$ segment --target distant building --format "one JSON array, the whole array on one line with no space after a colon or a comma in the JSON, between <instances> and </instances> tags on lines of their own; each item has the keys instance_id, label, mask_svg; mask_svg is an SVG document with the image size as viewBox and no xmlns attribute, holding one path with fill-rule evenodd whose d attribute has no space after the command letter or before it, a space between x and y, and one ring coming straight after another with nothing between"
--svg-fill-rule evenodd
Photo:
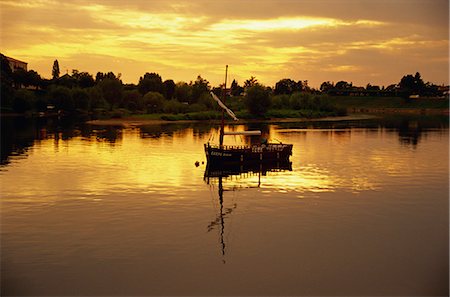
<instances>
[{"instance_id":1,"label":"distant building","mask_svg":"<svg viewBox=\"0 0 450 297\"><path fill-rule=\"evenodd\" d=\"M13 72L17 70L18 69L24 69L22 70L27 71L27 63L22 61L5 56L9 63L10 67Z\"/></svg>"},{"instance_id":2,"label":"distant building","mask_svg":"<svg viewBox=\"0 0 450 297\"><path fill-rule=\"evenodd\" d=\"M442 86L438 86L438 90L442 95L443 96L447 97L448 96L449 96L450 87L448 84L447 86L443 85Z\"/></svg>"}]
</instances>

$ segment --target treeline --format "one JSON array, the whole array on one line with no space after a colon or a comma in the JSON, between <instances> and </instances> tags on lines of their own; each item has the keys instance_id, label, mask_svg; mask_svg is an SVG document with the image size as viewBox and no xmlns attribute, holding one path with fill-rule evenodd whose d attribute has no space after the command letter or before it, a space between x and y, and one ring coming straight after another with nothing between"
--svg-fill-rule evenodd
<instances>
[{"instance_id":1,"label":"treeline","mask_svg":"<svg viewBox=\"0 0 450 297\"><path fill-rule=\"evenodd\" d=\"M55 112L67 114L108 112L115 116L120 116L127 113L139 114L158 113L176 114L183 113L190 113L219 110L217 103L211 97L210 90L221 96L222 86L212 87L208 81L199 75L195 81L175 83L172 79L164 80L158 73L145 73L139 80L138 84L123 84L120 74L98 72L95 77L89 73L72 70L71 75L67 74L60 76L58 61L54 62L52 74L53 79L43 79L34 70L26 71L22 69L11 70L6 58L2 55L1 66L2 85L1 104L2 112L24 113L29 112ZM241 86L234 80L227 92L227 104L234 110L244 117L263 116L271 106L276 109L307 110L326 112L334 112L333 108L324 98L312 93L306 88L299 88L289 92L280 92L280 85L274 90L259 83L255 77L251 77ZM215 117L210 113L207 117ZM301 114L311 114L305 111Z\"/></svg>"},{"instance_id":2,"label":"treeline","mask_svg":"<svg viewBox=\"0 0 450 297\"><path fill-rule=\"evenodd\" d=\"M335 84L328 81L321 84L320 89L321 93L323 93L334 96L371 96L398 97L409 98L410 96L429 97L443 97L446 92L448 96L448 87L441 87L429 82L424 82L419 72L414 75L410 74L403 76L398 84L392 84L386 87L368 84L366 87L359 87L345 81L340 81Z\"/></svg>"},{"instance_id":3,"label":"treeline","mask_svg":"<svg viewBox=\"0 0 450 297\"><path fill-rule=\"evenodd\" d=\"M46 112L50 109L67 113L80 112L89 112L101 110L110 111L120 109L125 109L131 112L142 113L172 113L196 111L210 109L215 107L209 93L211 89L209 82L200 76L193 82L188 83L182 82L175 83L172 79L163 81L160 75L155 73L147 73L140 79L138 84L124 84L121 79L120 74L116 75L112 72L104 73L98 72L94 78L90 73L73 70L71 75L67 74L60 76L57 61L55 61L52 79L42 79L34 70L26 71L18 69L13 72L10 68L7 60L2 55L1 62L1 104L2 112L11 111L21 113L28 111Z\"/></svg>"},{"instance_id":4,"label":"treeline","mask_svg":"<svg viewBox=\"0 0 450 297\"><path fill-rule=\"evenodd\" d=\"M208 81L199 75L195 81L175 83L172 79L164 80L158 73L145 73L139 80L138 84L123 84L120 74L98 72L95 76L73 69L71 74L60 75L58 60L53 63L52 79L43 79L36 71L19 69L12 71L5 56L1 55L1 111L18 113L35 112L55 112L68 114L79 113L99 113L106 112L118 116L128 113L138 114L159 113L177 114L218 110L219 108L209 95L210 91L221 94L222 86L212 87ZM227 103L235 112L242 111L254 116L264 116L269 109L280 110L302 111L301 115L329 115L346 113L341 109L336 108L328 99L326 95L354 95L381 94L393 96L404 94L427 94L435 96L440 94L436 92L437 86L423 82L418 72L415 76L405 75L398 84L383 88L369 85L365 88L355 87L350 83L342 81L336 83L324 82L318 90L308 87L308 81L296 81L289 79L282 79L272 88L260 84L255 77L250 77L241 87L235 79L227 91Z\"/></svg>"}]
</instances>

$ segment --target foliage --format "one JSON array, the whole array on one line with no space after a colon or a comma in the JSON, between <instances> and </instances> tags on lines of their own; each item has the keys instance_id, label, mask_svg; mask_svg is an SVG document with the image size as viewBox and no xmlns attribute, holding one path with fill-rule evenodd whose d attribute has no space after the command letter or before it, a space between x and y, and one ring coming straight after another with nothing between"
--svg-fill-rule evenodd
<instances>
[{"instance_id":1,"label":"foliage","mask_svg":"<svg viewBox=\"0 0 450 297\"><path fill-rule=\"evenodd\" d=\"M165 80L163 83L163 93L165 98L169 100L173 98L175 93L175 85L174 81L170 79L171 80Z\"/></svg>"},{"instance_id":2,"label":"foliage","mask_svg":"<svg viewBox=\"0 0 450 297\"><path fill-rule=\"evenodd\" d=\"M1 61L0 62L1 71L0 76L0 102L2 110L6 110L12 108L13 98L14 98L13 79L12 71L9 65L9 63L5 56L2 53L0 56Z\"/></svg>"},{"instance_id":3,"label":"foliage","mask_svg":"<svg viewBox=\"0 0 450 297\"><path fill-rule=\"evenodd\" d=\"M258 116L262 116L267 111L270 106L271 101L270 100L269 93L266 88L261 85L257 84L247 89L246 100L246 106L249 112L254 115Z\"/></svg>"},{"instance_id":4,"label":"foliage","mask_svg":"<svg viewBox=\"0 0 450 297\"><path fill-rule=\"evenodd\" d=\"M15 112L22 113L31 110L34 106L35 98L36 100L34 93L28 90L24 89L21 89L16 92L15 93L13 104L13 109Z\"/></svg>"},{"instance_id":5,"label":"foliage","mask_svg":"<svg viewBox=\"0 0 450 297\"><path fill-rule=\"evenodd\" d=\"M103 97L102 91L99 87L96 87L92 88L86 89L89 96L90 106L90 110L103 109L107 109L108 107L108 103Z\"/></svg>"},{"instance_id":6,"label":"foliage","mask_svg":"<svg viewBox=\"0 0 450 297\"><path fill-rule=\"evenodd\" d=\"M15 86L18 88L22 86L28 87L29 86L33 86L37 87L41 85L41 78L39 74L35 71L31 70L29 71L19 68L12 73L12 78Z\"/></svg>"},{"instance_id":7,"label":"foliage","mask_svg":"<svg viewBox=\"0 0 450 297\"><path fill-rule=\"evenodd\" d=\"M320 91L325 92L325 93L331 89L334 88L334 85L328 81L324 82L323 82L320 87Z\"/></svg>"},{"instance_id":8,"label":"foliage","mask_svg":"<svg viewBox=\"0 0 450 297\"><path fill-rule=\"evenodd\" d=\"M208 94L210 90L210 86L208 80L204 79L199 75L196 80L192 86L192 96L190 101L188 100L189 103L193 103L198 102L200 98L204 93Z\"/></svg>"},{"instance_id":9,"label":"foliage","mask_svg":"<svg viewBox=\"0 0 450 297\"><path fill-rule=\"evenodd\" d=\"M160 93L156 92L148 92L148 93L144 95L143 99L144 105L146 109L146 112L151 113L159 113L163 111L164 103L164 98Z\"/></svg>"},{"instance_id":10,"label":"foliage","mask_svg":"<svg viewBox=\"0 0 450 297\"><path fill-rule=\"evenodd\" d=\"M205 92L200 97L198 101L198 103L203 105L209 110L213 110L218 108L218 105L214 100L210 94Z\"/></svg>"},{"instance_id":11,"label":"foliage","mask_svg":"<svg viewBox=\"0 0 450 297\"><path fill-rule=\"evenodd\" d=\"M72 90L72 96L76 110L77 109L86 111L89 110L89 95L87 91L86 90L77 88Z\"/></svg>"},{"instance_id":12,"label":"foliage","mask_svg":"<svg viewBox=\"0 0 450 297\"><path fill-rule=\"evenodd\" d=\"M50 92L50 102L54 104L55 108L58 110L62 110L67 112L71 112L75 110L75 105L72 96L71 91L69 88L62 86L57 86L53 88L52 88Z\"/></svg>"},{"instance_id":13,"label":"foliage","mask_svg":"<svg viewBox=\"0 0 450 297\"><path fill-rule=\"evenodd\" d=\"M163 94L163 84L162 79L160 75L156 73L149 73L147 72L144 76L140 78L138 85L138 88L141 93L142 94L146 94L149 92L157 92L161 94Z\"/></svg>"},{"instance_id":14,"label":"foliage","mask_svg":"<svg viewBox=\"0 0 450 297\"><path fill-rule=\"evenodd\" d=\"M164 102L164 104L163 109L164 113L170 113L175 114L188 112L189 106L178 101L174 99Z\"/></svg>"},{"instance_id":15,"label":"foliage","mask_svg":"<svg viewBox=\"0 0 450 297\"><path fill-rule=\"evenodd\" d=\"M244 92L244 88L240 86L236 80L233 80L231 84L230 91L232 96L239 96Z\"/></svg>"},{"instance_id":16,"label":"foliage","mask_svg":"<svg viewBox=\"0 0 450 297\"><path fill-rule=\"evenodd\" d=\"M303 90L303 85L301 81L296 82L290 79L283 79L276 83L274 91L275 95L283 94L287 94L289 95L295 92L299 92Z\"/></svg>"},{"instance_id":17,"label":"foliage","mask_svg":"<svg viewBox=\"0 0 450 297\"><path fill-rule=\"evenodd\" d=\"M175 91L175 97L178 101L183 102L188 102L191 100L189 99L192 95L192 90L190 86L187 83L183 82L179 82L176 84Z\"/></svg>"},{"instance_id":18,"label":"foliage","mask_svg":"<svg viewBox=\"0 0 450 297\"><path fill-rule=\"evenodd\" d=\"M244 83L244 89L246 90L258 84L258 82L256 78L257 77L251 76L250 79L246 80Z\"/></svg>"},{"instance_id":19,"label":"foliage","mask_svg":"<svg viewBox=\"0 0 450 297\"><path fill-rule=\"evenodd\" d=\"M52 75L53 79L55 79L59 78L60 74L60 72L59 63L57 59L56 59L53 64L52 71Z\"/></svg>"},{"instance_id":20,"label":"foliage","mask_svg":"<svg viewBox=\"0 0 450 297\"><path fill-rule=\"evenodd\" d=\"M123 87L122 83L119 79L105 78L97 85L100 87L103 97L108 103L109 104L111 109L116 106L117 106L121 103L123 96Z\"/></svg>"},{"instance_id":21,"label":"foliage","mask_svg":"<svg viewBox=\"0 0 450 297\"><path fill-rule=\"evenodd\" d=\"M80 88L87 88L92 87L96 84L95 83L93 76L87 72L79 72L79 71L74 69L73 71L72 69L72 76L75 80L77 84Z\"/></svg>"},{"instance_id":22,"label":"foliage","mask_svg":"<svg viewBox=\"0 0 450 297\"><path fill-rule=\"evenodd\" d=\"M143 105L142 96L138 90L125 90L124 93L122 105L126 108L131 111L142 110L144 106Z\"/></svg>"}]
</instances>

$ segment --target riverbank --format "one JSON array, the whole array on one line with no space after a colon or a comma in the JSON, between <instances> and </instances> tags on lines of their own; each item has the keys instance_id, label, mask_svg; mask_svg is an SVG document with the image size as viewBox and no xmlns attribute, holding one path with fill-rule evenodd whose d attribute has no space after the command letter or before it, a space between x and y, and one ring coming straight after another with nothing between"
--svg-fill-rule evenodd
<instances>
[{"instance_id":1,"label":"riverbank","mask_svg":"<svg viewBox=\"0 0 450 297\"><path fill-rule=\"evenodd\" d=\"M149 125L157 125L175 123L179 124L186 123L191 123L206 122L214 124L219 124L221 120L185 120L173 121L157 119L145 119L131 116L131 117L109 119L91 120L86 122L87 124L103 126L111 126L134 127ZM263 119L254 119L250 120L246 119L235 122L227 121L227 124L242 124L258 122L283 123L307 122L328 121L326 122L335 121L348 121L365 120L377 118L377 115L359 114L353 114L345 116L327 117L310 119L306 118L285 118Z\"/></svg>"}]
</instances>

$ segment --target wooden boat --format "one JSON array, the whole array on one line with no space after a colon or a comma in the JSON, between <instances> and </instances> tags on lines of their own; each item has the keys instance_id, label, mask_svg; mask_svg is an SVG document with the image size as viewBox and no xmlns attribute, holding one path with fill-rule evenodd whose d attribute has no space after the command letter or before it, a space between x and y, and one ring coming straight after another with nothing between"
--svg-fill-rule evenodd
<instances>
[{"instance_id":1,"label":"wooden boat","mask_svg":"<svg viewBox=\"0 0 450 297\"><path fill-rule=\"evenodd\" d=\"M247 145L233 146L223 144L225 135L242 135L246 136L255 135L261 135L261 131L224 132L224 115L226 111L234 120L238 120L234 113L211 91L211 95L222 109L222 116L219 143L218 145L208 143L204 144L205 153L208 162L213 163L241 163L258 161L259 162L274 162L282 160L288 160L292 153L293 144L274 143L262 142L260 144L252 145ZM222 90L222 100L224 100L227 81L227 76L228 64L226 70L224 87Z\"/></svg>"}]
</instances>

